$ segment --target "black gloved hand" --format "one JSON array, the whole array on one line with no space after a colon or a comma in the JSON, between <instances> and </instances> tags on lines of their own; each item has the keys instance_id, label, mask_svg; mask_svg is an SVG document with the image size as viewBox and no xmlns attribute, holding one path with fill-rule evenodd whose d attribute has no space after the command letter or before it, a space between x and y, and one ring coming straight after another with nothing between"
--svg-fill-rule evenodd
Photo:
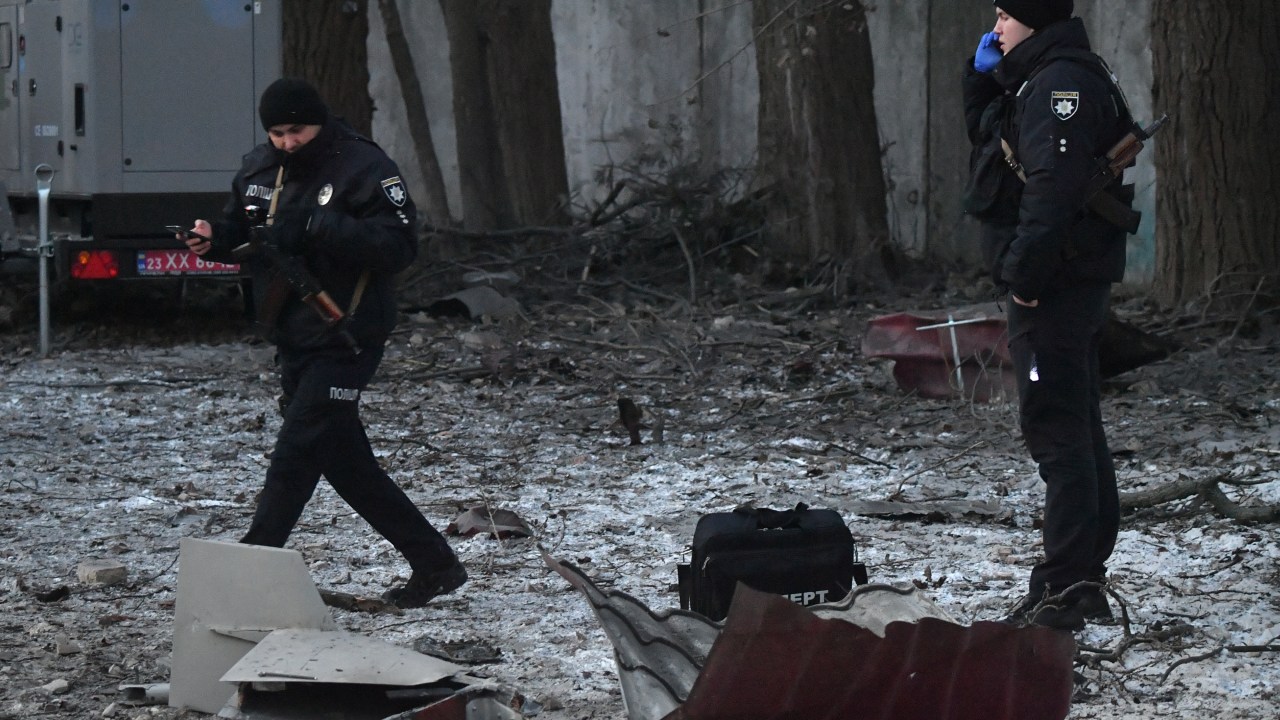
<instances>
[{"instance_id":1,"label":"black gloved hand","mask_svg":"<svg viewBox=\"0 0 1280 720\"><path fill-rule=\"evenodd\" d=\"M311 212L304 209L288 209L277 213L271 225L258 227L261 239L286 255L295 256L307 255L312 245L312 237L308 230Z\"/></svg>"}]
</instances>

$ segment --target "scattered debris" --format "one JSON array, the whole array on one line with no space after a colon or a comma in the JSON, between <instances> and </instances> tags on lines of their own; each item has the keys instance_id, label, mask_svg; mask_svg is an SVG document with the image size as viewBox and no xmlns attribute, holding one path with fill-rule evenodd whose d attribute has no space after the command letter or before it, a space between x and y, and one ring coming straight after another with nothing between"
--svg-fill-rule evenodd
<instances>
[{"instance_id":1,"label":"scattered debris","mask_svg":"<svg viewBox=\"0 0 1280 720\"><path fill-rule=\"evenodd\" d=\"M77 568L77 576L80 581L88 585L110 585L122 583L127 579L127 570L124 564L115 561L98 559L91 559L80 562Z\"/></svg>"},{"instance_id":2,"label":"scattered debris","mask_svg":"<svg viewBox=\"0 0 1280 720\"><path fill-rule=\"evenodd\" d=\"M498 662L502 661L502 653L500 649L478 640L466 640L450 642L438 642L433 638L425 635L416 639L413 643L413 649L418 652L443 659L449 662L467 664L482 664Z\"/></svg>"},{"instance_id":3,"label":"scattered debris","mask_svg":"<svg viewBox=\"0 0 1280 720\"><path fill-rule=\"evenodd\" d=\"M900 388L931 398L961 397L978 402L1016 398L1005 315L995 302L946 310L902 312L873 318L869 321L861 344L864 355L871 358L894 359L893 374ZM1169 356L1177 348L1173 342L1110 317L1104 328L1099 347L1100 373L1104 379Z\"/></svg>"},{"instance_id":4,"label":"scattered debris","mask_svg":"<svg viewBox=\"0 0 1280 720\"><path fill-rule=\"evenodd\" d=\"M602 592L579 569L543 554L544 562L585 595L614 647L629 720L744 720L798 717L838 720L855 717L931 720L942 716L959 720L1061 720L1069 711L1073 684L1072 667L1076 646L1071 635L1035 626L1021 627L989 621L962 627L915 589L880 584L859 586L839 602L803 607L782 597L739 585L723 626L687 611L672 610L656 613L625 592Z\"/></svg>"},{"instance_id":5,"label":"scattered debris","mask_svg":"<svg viewBox=\"0 0 1280 720\"><path fill-rule=\"evenodd\" d=\"M737 594L725 624L687 701L663 720L749 720L788 717L840 720L856 717L931 720L942 717L958 720L1062 720L1070 711L1076 643L1071 635L1036 626L1019 627L997 622L978 622L968 627L931 616L895 618L880 628L862 625L855 615L843 615L860 601L883 598L897 589L871 585L858 588L838 608L806 609L777 596L744 588Z\"/></svg>"},{"instance_id":6,"label":"scattered debris","mask_svg":"<svg viewBox=\"0 0 1280 720\"><path fill-rule=\"evenodd\" d=\"M239 683L264 683L298 681L317 683L353 684L410 687L437 683L460 674L462 667L414 651L341 630L296 628L272 630L221 677L222 682Z\"/></svg>"},{"instance_id":7,"label":"scattered debris","mask_svg":"<svg viewBox=\"0 0 1280 720\"><path fill-rule=\"evenodd\" d=\"M825 296L787 294L765 303L751 286L710 297L714 305L693 308L655 294L642 274L605 285L602 264L572 294L543 290L566 276L522 262L530 298L552 298L521 322L496 326L406 313L364 410L381 462L440 527L464 508L485 502L517 512L565 559L591 558L590 572L601 587L623 589L655 609L675 605L674 574L698 511L726 509L741 501L786 502L819 495L844 512L859 501L997 500L1016 522L969 516L935 524L882 516L853 519L875 577L898 583L924 579L930 599L965 621L1001 617L1024 590L1026 573L1035 561L1043 489L1018 435L1014 407L922 399L897 389L886 361L865 362L857 350L867 319L902 301L871 296L833 307ZM205 718L176 708L131 709L111 695L118 683L169 679L180 537L235 540L249 523L275 416L264 408L278 390L269 346L254 341L225 304L217 315L157 313L177 303L147 302L145 309L113 315L111 326L60 319L55 357L36 361L30 329L0 333L4 359L3 524L8 548L0 576L8 626L0 651L11 685L0 716ZM1098 661L1080 665L1073 716L1122 718L1223 717L1268 720L1274 716L1275 649L1276 616L1274 524L1244 524L1223 516L1197 492L1127 514L1109 581L1129 601L1130 624L1088 627L1078 640ZM1275 462L1280 390L1273 314L1249 322L1226 350L1218 343L1240 320L1197 304L1164 311L1142 297L1117 302L1122 319L1173 334L1189 348L1104 385L1104 409L1124 493L1148 493L1232 472L1221 492L1245 508L1280 506ZM594 640L592 609L541 566L532 542L493 542L479 536L449 539L473 573L466 593L403 616L331 611L343 628L409 647L424 632L446 641L475 636L501 645L505 661L484 670L535 698L516 707L543 720L624 718L611 646ZM317 583L360 596L379 593L404 567L403 558L322 485L291 541ZM493 329L522 355L522 369L500 388L459 339L465 328ZM665 414L673 434L622 453L623 433L605 434L620 395L634 398L651 426ZM129 587L87 588L75 580L76 563L89 556L121 559L129 566ZM58 657L53 640L60 631L76 637L86 652ZM38 603L32 592L70 584L62 603ZM924 297L911 306L945 307L966 293ZM59 676L71 681L68 693L52 697L40 687ZM801 357L815 359L802 383L786 371ZM428 274L421 296L435 299L437 274ZM489 265L449 264L444 273ZM705 278L721 271L708 259ZM180 527L170 521L185 506Z\"/></svg>"},{"instance_id":8,"label":"scattered debris","mask_svg":"<svg viewBox=\"0 0 1280 720\"><path fill-rule=\"evenodd\" d=\"M473 697L503 695L493 684L463 675L461 665L336 628L297 551L184 538L180 544L180 567L174 629L173 667L170 685L122 686L126 702L140 704L160 695L163 686L168 705L212 713L228 720L308 720L337 713L347 720L381 720L392 715L424 720L452 720L443 708L426 713L437 702L463 692ZM466 717L502 719L520 716L495 709ZM510 708L509 692L497 708Z\"/></svg>"},{"instance_id":9,"label":"scattered debris","mask_svg":"<svg viewBox=\"0 0 1280 720\"><path fill-rule=\"evenodd\" d=\"M580 570L572 564L554 559L544 551L542 556L545 563L585 596L613 646L624 703L630 720L660 720L686 700L719 633L720 625L696 613L677 609L655 613L639 600L623 591L602 591Z\"/></svg>"},{"instance_id":10,"label":"scattered debris","mask_svg":"<svg viewBox=\"0 0 1280 720\"><path fill-rule=\"evenodd\" d=\"M470 536L480 534L487 534L492 538L500 540L523 537L532 537L535 533L517 514L509 510L493 509L483 504L466 509L445 528L445 534L460 536Z\"/></svg>"},{"instance_id":11,"label":"scattered debris","mask_svg":"<svg viewBox=\"0 0 1280 720\"><path fill-rule=\"evenodd\" d=\"M520 720L525 717L522 711L534 714L548 708L520 695L496 688L477 686L463 689L449 697L420 709L399 714L384 720Z\"/></svg>"},{"instance_id":12,"label":"scattered debris","mask_svg":"<svg viewBox=\"0 0 1280 720\"><path fill-rule=\"evenodd\" d=\"M480 270L463 273L461 277L463 283L469 287L487 285L502 290L509 289L520 282L520 275L511 270L497 272Z\"/></svg>"},{"instance_id":13,"label":"scattered debris","mask_svg":"<svg viewBox=\"0 0 1280 720\"><path fill-rule=\"evenodd\" d=\"M174 633L170 705L218 714L235 691L220 680L253 646L277 628L305 628L337 630L318 593L300 556L296 551L251 545L184 538L180 541L177 598L174 611Z\"/></svg>"},{"instance_id":14,"label":"scattered debris","mask_svg":"<svg viewBox=\"0 0 1280 720\"><path fill-rule=\"evenodd\" d=\"M992 304L935 312L906 312L876 317L869 321L862 343L863 354L870 358L888 358L894 360L893 375L900 388L931 398L962 396L980 402L1013 397L1017 393L1011 373L1005 371L1012 363L1007 351L1007 329L1003 314Z\"/></svg>"},{"instance_id":15,"label":"scattered debris","mask_svg":"<svg viewBox=\"0 0 1280 720\"><path fill-rule=\"evenodd\" d=\"M521 717L510 708L520 705L516 695L483 680L465 675L459 665L341 630L274 630L221 678L238 685L238 694L218 716L232 720L311 720L316 717L340 716L346 720L381 720L394 717L421 720L452 720L463 716L451 714L456 707L446 702L457 697L465 701L465 718L500 719Z\"/></svg>"},{"instance_id":16,"label":"scattered debris","mask_svg":"<svg viewBox=\"0 0 1280 720\"><path fill-rule=\"evenodd\" d=\"M515 300L502 294L493 287L482 285L458 291L428 305L425 312L434 317L461 317L476 320L487 318L494 320L501 320L518 315L521 311L519 303Z\"/></svg>"},{"instance_id":17,"label":"scattered debris","mask_svg":"<svg viewBox=\"0 0 1280 720\"><path fill-rule=\"evenodd\" d=\"M36 600L42 603L50 603L59 602L69 597L71 593L69 587L64 585L45 591L35 591L32 593Z\"/></svg>"},{"instance_id":18,"label":"scattered debris","mask_svg":"<svg viewBox=\"0 0 1280 720\"><path fill-rule=\"evenodd\" d=\"M980 501L948 500L910 502L864 500L852 501L846 505L847 511L857 515L869 517L900 518L923 518L934 522L967 516L996 517L1002 513L1001 504L996 500Z\"/></svg>"},{"instance_id":19,"label":"scattered debris","mask_svg":"<svg viewBox=\"0 0 1280 720\"><path fill-rule=\"evenodd\" d=\"M404 615L404 611L395 605L377 597L370 597L330 590L320 589L319 593L325 605L334 608L354 612L377 614Z\"/></svg>"},{"instance_id":20,"label":"scattered debris","mask_svg":"<svg viewBox=\"0 0 1280 720\"><path fill-rule=\"evenodd\" d=\"M122 685L118 688L120 696L118 701L123 704L136 706L145 705L165 705L169 704L170 687L169 683L153 683L151 684L132 684Z\"/></svg>"},{"instance_id":21,"label":"scattered debris","mask_svg":"<svg viewBox=\"0 0 1280 720\"><path fill-rule=\"evenodd\" d=\"M631 446L642 445L640 433L640 421L644 413L632 399L623 397L617 400L620 416L620 423L627 430Z\"/></svg>"},{"instance_id":22,"label":"scattered debris","mask_svg":"<svg viewBox=\"0 0 1280 720\"><path fill-rule=\"evenodd\" d=\"M82 647L74 640L64 634L59 634L55 640L55 651L57 655L62 656L77 654L83 651Z\"/></svg>"}]
</instances>

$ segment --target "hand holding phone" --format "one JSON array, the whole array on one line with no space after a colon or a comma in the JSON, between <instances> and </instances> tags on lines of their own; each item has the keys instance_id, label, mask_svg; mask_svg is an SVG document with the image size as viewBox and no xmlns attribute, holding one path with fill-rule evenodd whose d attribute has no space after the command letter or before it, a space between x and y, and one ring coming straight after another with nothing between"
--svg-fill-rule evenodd
<instances>
[{"instance_id":1,"label":"hand holding phone","mask_svg":"<svg viewBox=\"0 0 1280 720\"><path fill-rule=\"evenodd\" d=\"M184 240L188 249L197 255L203 255L212 251L212 238L208 235L198 232L194 229L188 229L175 225L166 225L166 229L174 233L177 238ZM198 219L195 223L196 227L209 233L212 229L206 221Z\"/></svg>"},{"instance_id":2,"label":"hand holding phone","mask_svg":"<svg viewBox=\"0 0 1280 720\"><path fill-rule=\"evenodd\" d=\"M192 230L183 228L177 225L165 225L166 229L172 232L177 236L185 240L194 239L198 239L204 242L211 242L211 238L205 236Z\"/></svg>"}]
</instances>

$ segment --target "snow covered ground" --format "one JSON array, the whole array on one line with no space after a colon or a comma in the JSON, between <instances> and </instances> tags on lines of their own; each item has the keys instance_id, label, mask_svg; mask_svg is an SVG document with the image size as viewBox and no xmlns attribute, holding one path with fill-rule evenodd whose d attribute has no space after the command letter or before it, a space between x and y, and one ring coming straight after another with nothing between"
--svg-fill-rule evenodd
<instances>
[{"instance_id":1,"label":"snow covered ground","mask_svg":"<svg viewBox=\"0 0 1280 720\"><path fill-rule=\"evenodd\" d=\"M583 568L601 586L622 589L658 609L678 606L674 582L699 514L750 504L782 508L802 502L843 512L875 581L926 587L932 600L963 621L1001 618L1020 596L1038 552L1039 481L1021 445L1012 407L913 398L895 387L886 362L866 360L858 349L867 318L889 308L862 306L803 312L742 306L688 315L586 301L535 308L522 320L492 325L410 316L393 339L383 369L363 401L370 437L385 466L439 528L474 504L517 512L537 533L537 539L450 538L472 575L462 591L402 615L334 611L338 626L405 646L418 640L475 641L501 650L501 660L472 668L523 693L543 719L624 718L610 647L584 600L540 561L535 542ZM235 541L248 523L277 423L272 352L233 326L197 332L180 324L150 332L62 335L52 358L36 358L30 333L0 334L0 539L0 678L0 717L196 717L168 707L124 707L115 691L120 684L168 680L179 539L189 537ZM1220 718L1271 720L1280 704L1280 542L1274 521L1250 524L1226 518L1191 496L1127 514L1111 568L1111 587L1126 603L1129 625L1090 627L1080 634L1079 677L1071 718ZM1135 492L1213 476L1250 485L1222 485L1228 498L1250 506L1280 506L1280 378L1274 341L1248 341L1221 352L1211 343L1194 343L1170 359L1125 374L1108 386L1104 407L1124 491ZM322 484L292 539L320 588L374 597L408 572L401 558ZM857 502L892 499L918 503L960 500L998 503L995 515L874 517L855 514ZM89 558L112 558L129 568L125 584L87 587L76 579L76 565ZM617 421L619 397L630 397L645 411L644 444L632 447ZM64 585L65 599L40 600Z\"/></svg>"}]
</instances>

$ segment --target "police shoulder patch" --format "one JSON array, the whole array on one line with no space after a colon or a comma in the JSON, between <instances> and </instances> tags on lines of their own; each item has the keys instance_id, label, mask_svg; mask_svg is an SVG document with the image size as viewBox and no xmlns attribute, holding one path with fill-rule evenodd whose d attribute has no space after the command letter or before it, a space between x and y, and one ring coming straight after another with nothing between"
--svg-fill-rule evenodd
<instances>
[{"instance_id":1,"label":"police shoulder patch","mask_svg":"<svg viewBox=\"0 0 1280 720\"><path fill-rule=\"evenodd\" d=\"M1080 104L1080 93L1077 91L1052 91L1051 96L1051 111L1062 121L1068 120L1076 114Z\"/></svg>"},{"instance_id":2,"label":"police shoulder patch","mask_svg":"<svg viewBox=\"0 0 1280 720\"><path fill-rule=\"evenodd\" d=\"M394 176L381 181L381 187L388 198L392 203L398 207L402 207L405 203L407 198L407 192L401 179L399 176Z\"/></svg>"}]
</instances>

